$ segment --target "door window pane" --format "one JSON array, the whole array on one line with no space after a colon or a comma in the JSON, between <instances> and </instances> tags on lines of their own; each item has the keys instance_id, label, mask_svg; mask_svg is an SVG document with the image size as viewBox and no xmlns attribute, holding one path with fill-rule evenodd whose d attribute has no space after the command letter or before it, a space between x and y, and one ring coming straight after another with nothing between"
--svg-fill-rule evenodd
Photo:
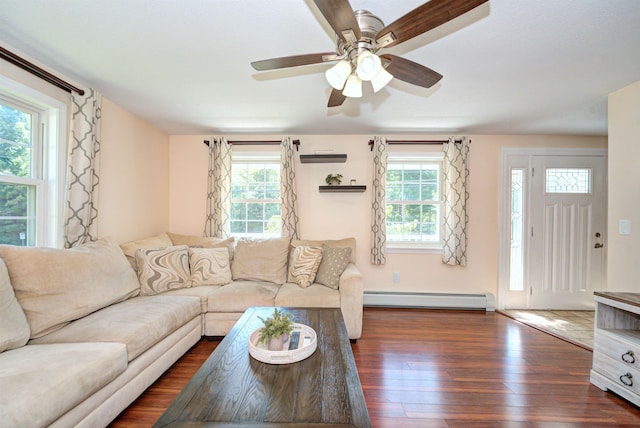
<instances>
[{"instance_id":1,"label":"door window pane","mask_svg":"<svg viewBox=\"0 0 640 428\"><path fill-rule=\"evenodd\" d=\"M524 193L524 184L523 180L524 174L524 169L513 169L511 172L511 237L510 260L510 274L509 289L512 291L524 291L524 260L523 256L524 240L524 203L523 199Z\"/></svg>"},{"instance_id":2,"label":"door window pane","mask_svg":"<svg viewBox=\"0 0 640 428\"><path fill-rule=\"evenodd\" d=\"M591 169L585 168L546 168L546 193L572 193L587 194L591 193Z\"/></svg>"}]
</instances>

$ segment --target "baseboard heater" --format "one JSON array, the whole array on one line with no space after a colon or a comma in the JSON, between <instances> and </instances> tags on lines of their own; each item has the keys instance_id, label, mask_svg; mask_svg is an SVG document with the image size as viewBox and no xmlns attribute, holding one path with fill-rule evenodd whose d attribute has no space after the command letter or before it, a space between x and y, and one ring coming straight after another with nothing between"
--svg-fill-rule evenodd
<instances>
[{"instance_id":1,"label":"baseboard heater","mask_svg":"<svg viewBox=\"0 0 640 428\"><path fill-rule=\"evenodd\" d=\"M364 292L364 306L387 307L422 308L457 309L495 311L495 301L492 293L476 294L436 293L387 292Z\"/></svg>"}]
</instances>

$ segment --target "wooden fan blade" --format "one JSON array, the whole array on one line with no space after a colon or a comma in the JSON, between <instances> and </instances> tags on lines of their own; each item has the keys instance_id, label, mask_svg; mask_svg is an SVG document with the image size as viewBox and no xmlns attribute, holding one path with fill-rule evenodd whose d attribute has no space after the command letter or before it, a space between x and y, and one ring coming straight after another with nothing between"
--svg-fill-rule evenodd
<instances>
[{"instance_id":1,"label":"wooden fan blade","mask_svg":"<svg viewBox=\"0 0 640 428\"><path fill-rule=\"evenodd\" d=\"M390 62L386 69L394 77L406 82L422 87L429 88L436 84L443 76L435 71L412 61L390 54L385 54L380 56L382 59Z\"/></svg>"},{"instance_id":2,"label":"wooden fan blade","mask_svg":"<svg viewBox=\"0 0 640 428\"><path fill-rule=\"evenodd\" d=\"M339 106L343 104L347 97L342 94L342 91L334 88L331 93L330 96L327 107L332 107Z\"/></svg>"},{"instance_id":3,"label":"wooden fan blade","mask_svg":"<svg viewBox=\"0 0 640 428\"><path fill-rule=\"evenodd\" d=\"M353 30L357 41L360 37L360 30L354 13L348 0L314 0L314 2L320 11L340 39L348 43L343 34L343 31Z\"/></svg>"},{"instance_id":4,"label":"wooden fan blade","mask_svg":"<svg viewBox=\"0 0 640 428\"><path fill-rule=\"evenodd\" d=\"M488 1L489 0L431 0L426 3L401 17L381 30L376 38L376 42L380 43L381 47L389 47L403 42L439 26L467 12ZM391 38L388 37L392 34Z\"/></svg>"},{"instance_id":5,"label":"wooden fan blade","mask_svg":"<svg viewBox=\"0 0 640 428\"><path fill-rule=\"evenodd\" d=\"M333 52L308 54L285 57L276 58L250 62L254 69L260 71L276 69L299 66L319 63L336 60L339 54Z\"/></svg>"}]
</instances>

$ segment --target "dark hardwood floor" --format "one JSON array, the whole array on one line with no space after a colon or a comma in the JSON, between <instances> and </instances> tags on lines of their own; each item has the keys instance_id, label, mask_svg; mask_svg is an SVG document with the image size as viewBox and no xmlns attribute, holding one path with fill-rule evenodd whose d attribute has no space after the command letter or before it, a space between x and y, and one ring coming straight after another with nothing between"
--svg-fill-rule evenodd
<instances>
[{"instance_id":1,"label":"dark hardwood floor","mask_svg":"<svg viewBox=\"0 0 640 428\"><path fill-rule=\"evenodd\" d=\"M564 427L585 426L601 427L640 426L640 409L613 394L604 392L589 383L592 353L496 313L475 311L418 310L365 308L362 337L352 347L373 427L431 427L560 426ZM112 427L147 427L153 424L220 342L203 339L183 357L112 423Z\"/></svg>"}]
</instances>

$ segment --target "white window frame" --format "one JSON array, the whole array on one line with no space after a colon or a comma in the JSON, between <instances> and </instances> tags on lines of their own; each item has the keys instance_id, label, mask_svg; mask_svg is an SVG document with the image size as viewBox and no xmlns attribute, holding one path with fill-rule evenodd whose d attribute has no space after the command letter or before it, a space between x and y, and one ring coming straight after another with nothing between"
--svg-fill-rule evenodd
<instances>
[{"instance_id":1,"label":"white window frame","mask_svg":"<svg viewBox=\"0 0 640 428\"><path fill-rule=\"evenodd\" d=\"M401 153L390 153L388 157L387 166L396 163L430 163L438 165L439 175L438 179L439 193L439 201L434 203L439 205L438 216L439 229L440 240L433 242L394 241L390 241L387 237L386 249L388 253L409 253L432 254L443 254L443 248L442 232L443 210L443 154L435 152L425 153L412 153L405 152Z\"/></svg>"},{"instance_id":2,"label":"white window frame","mask_svg":"<svg viewBox=\"0 0 640 428\"><path fill-rule=\"evenodd\" d=\"M280 152L269 151L253 152L238 152L234 151L232 154L232 188L233 186L233 176L234 166L238 164L270 164L277 165L279 173L280 163ZM281 230L280 232L274 234L268 233L238 233L230 232L231 236L238 237L261 238L281 237ZM280 196L277 200L265 199L250 199L234 200L237 202L278 203L281 211L281 207L282 198ZM231 204L235 201L232 199ZM231 218L228 220L231 222Z\"/></svg>"},{"instance_id":3,"label":"white window frame","mask_svg":"<svg viewBox=\"0 0 640 428\"><path fill-rule=\"evenodd\" d=\"M67 104L30 87L0 74L0 96L5 103L28 111L33 114L35 119L32 125L32 177L28 178L0 175L0 181L7 183L32 185L36 186L36 228L35 245L60 248L63 246L64 213L66 186L66 151L68 108Z\"/></svg>"}]
</instances>

